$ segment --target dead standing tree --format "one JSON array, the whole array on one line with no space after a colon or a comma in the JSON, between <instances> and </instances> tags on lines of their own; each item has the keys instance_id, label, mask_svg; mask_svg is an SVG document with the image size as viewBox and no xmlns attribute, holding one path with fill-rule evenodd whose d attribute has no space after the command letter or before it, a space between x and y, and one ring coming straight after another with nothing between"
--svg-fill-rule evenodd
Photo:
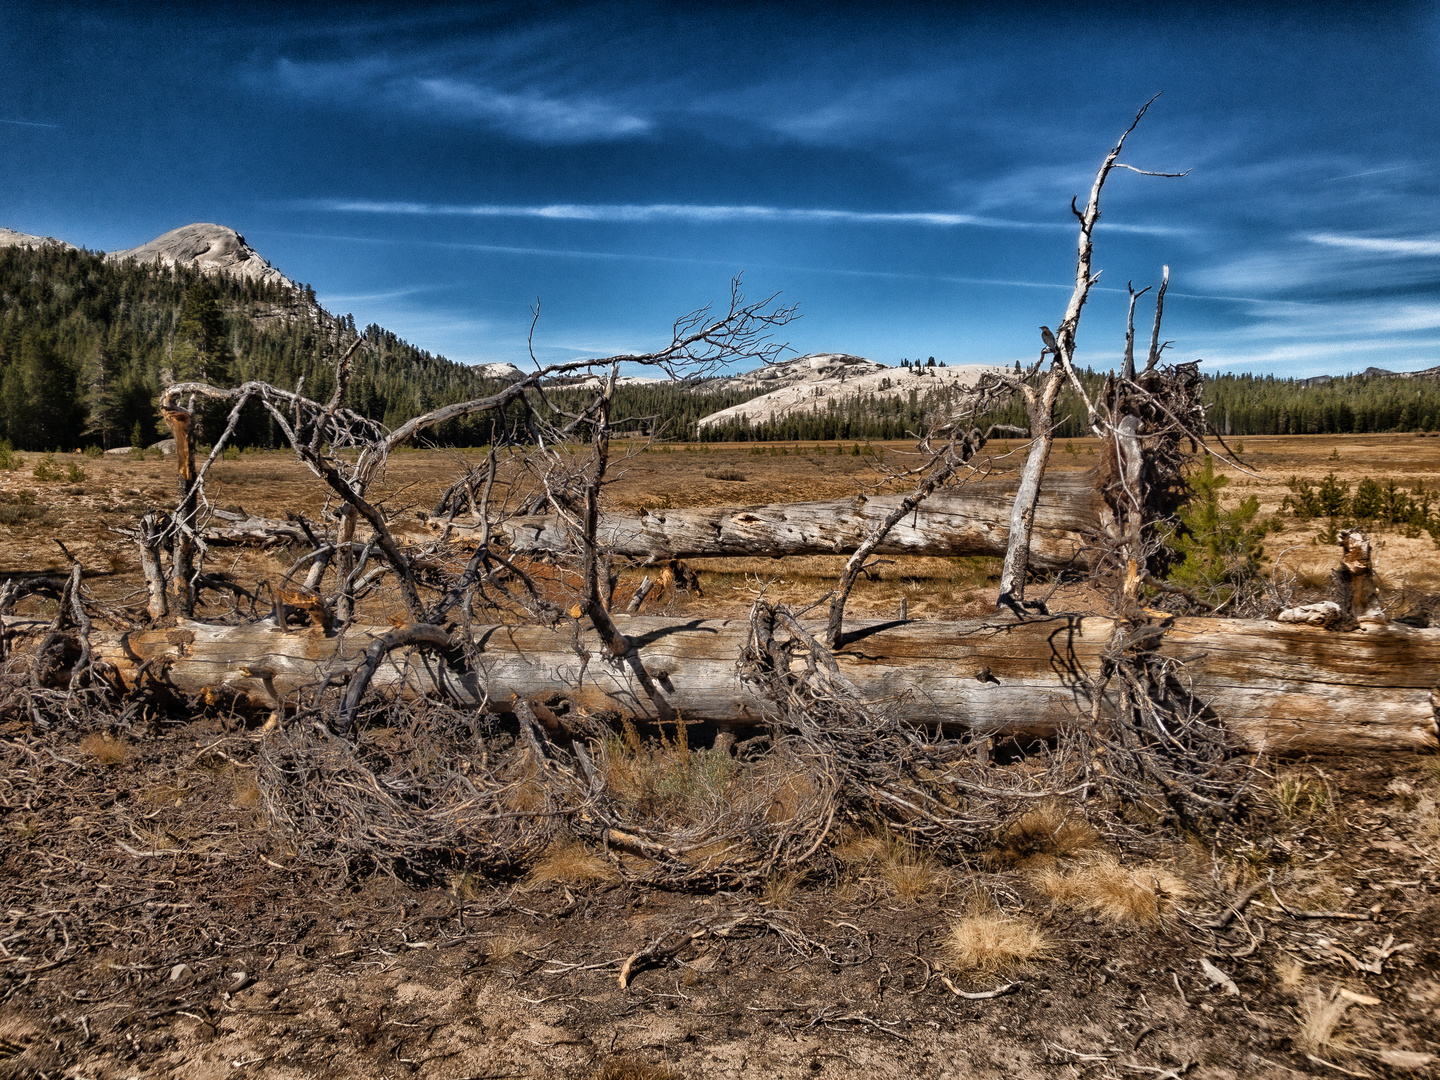
<instances>
[{"instance_id":1,"label":"dead standing tree","mask_svg":"<svg viewBox=\"0 0 1440 1080\"><path fill-rule=\"evenodd\" d=\"M1081 382L1075 363L1076 340L1081 314L1099 274L1093 272L1093 234L1100 217L1101 193L1111 173L1117 168L1149 176L1178 177L1184 173L1163 173L1137 169L1118 160L1126 141L1149 109L1154 97L1141 108L1105 158L1097 172L1084 211L1072 199L1071 209L1079 224L1075 286L1057 331L1041 326L1043 346L1038 360L1025 377L993 376L996 381L1013 389L1023 400L1030 426L1031 444L1011 511L1008 545L1001 574L997 606L1004 606L1023 619L1026 608L1025 593L1036 508L1054 437L1054 412L1063 386L1068 382L1086 404L1089 426L1108 435L1107 425L1099 418ZM1042 379L1039 374L1048 356L1051 362ZM1157 334L1160 318L1157 304ZM1127 340L1133 341L1133 326Z\"/></svg>"}]
</instances>

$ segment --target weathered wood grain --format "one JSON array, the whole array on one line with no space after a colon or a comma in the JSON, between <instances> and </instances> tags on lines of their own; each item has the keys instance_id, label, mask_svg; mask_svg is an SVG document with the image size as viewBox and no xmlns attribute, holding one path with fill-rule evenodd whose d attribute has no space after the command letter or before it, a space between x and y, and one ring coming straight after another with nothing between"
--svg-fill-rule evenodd
<instances>
[{"instance_id":1,"label":"weathered wood grain","mask_svg":"<svg viewBox=\"0 0 1440 1080\"><path fill-rule=\"evenodd\" d=\"M640 558L680 558L850 554L901 500L903 495L878 495L809 502L610 512L601 517L597 539L618 555ZM877 554L925 556L1004 556L1008 542L1013 484L985 483L933 495L897 524L877 549ZM1040 569L1088 568L1090 547L1101 532L1107 511L1093 471L1050 475L1042 491L1032 539L1031 565ZM518 553L569 551L574 543L556 517L538 514L501 521L499 529ZM474 527L452 522L451 535L461 539ZM435 518L428 524L438 533L446 524Z\"/></svg>"},{"instance_id":2,"label":"weathered wood grain","mask_svg":"<svg viewBox=\"0 0 1440 1080\"><path fill-rule=\"evenodd\" d=\"M1440 632L1393 625L1340 632L1268 621L1181 618L1167 628L1160 652L1178 662L1174 676L1250 747L1284 752L1417 750L1437 748L1440 671ZM1114 629L1108 618L1064 616L1028 622L851 622L837 657L841 670L868 698L885 700L907 722L989 734L1040 735L1091 713L1091 682ZM92 637L97 658L110 662L129 687L139 677L156 679L184 693L232 695L266 709L298 693L354 669L365 649L391 627L352 627L344 636L328 636L316 628L282 628L268 620L234 627L184 621L172 628L129 632L99 631ZM444 694L453 700L507 711L515 696L567 695L581 706L621 708L638 717L657 713L630 669L614 661L595 633L572 622L555 627L489 626L474 629L479 666L468 674L450 670L434 656L393 654L376 672L374 688L413 694ZM749 632L744 621L615 616L657 687L684 718L730 728L757 722L765 716L765 696L738 676L736 662Z\"/></svg>"}]
</instances>

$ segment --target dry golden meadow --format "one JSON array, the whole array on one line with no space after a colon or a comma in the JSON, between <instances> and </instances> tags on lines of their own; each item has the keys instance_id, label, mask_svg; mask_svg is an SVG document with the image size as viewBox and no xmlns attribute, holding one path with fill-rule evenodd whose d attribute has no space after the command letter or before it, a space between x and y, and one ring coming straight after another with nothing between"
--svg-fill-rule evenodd
<instances>
[{"instance_id":1,"label":"dry golden meadow","mask_svg":"<svg viewBox=\"0 0 1440 1080\"><path fill-rule=\"evenodd\" d=\"M68 563L55 541L58 537L91 573L103 575L91 588L115 599L141 586L133 544L108 529L129 524L149 507L173 503L174 459L64 456L60 466L77 465L85 475L80 483L35 480L32 472L39 455L24 455L21 467L0 476L0 575L64 570ZM616 507L678 507L832 499L868 492L885 478L871 457L854 455L850 444L671 444L639 449L615 467L608 497ZM1333 547L1316 542L1322 524L1281 513L1286 481L1294 475L1315 482L1332 472L1353 485L1365 476L1440 492L1440 438L1386 434L1357 436L1255 437L1240 440L1250 475L1231 470L1224 506L1256 494L1264 517L1279 515L1285 527L1266 539L1267 572L1296 579L1300 587L1323 588L1336 559ZM890 615L904 596L911 618L953 618L981 616L992 608L999 560L900 558L878 566L876 580L861 579L847 611L857 617ZM786 558L696 559L705 596L665 598L672 612L742 616L761 583L771 598L802 605L824 594L844 566L841 555ZM207 486L217 505L280 519L293 511L319 521L327 489L286 451L247 453L214 466ZM479 451L414 451L394 455L380 490L397 532L428 540L416 512L430 510L465 461L482 463ZM1393 590L1440 591L1440 551L1428 534L1409 539L1394 530L1376 534L1376 565L1383 584ZM220 548L208 568L230 571L244 584L282 576L293 553ZM1085 469L1098 461L1095 439L1060 440L1050 466L1058 470ZM994 476L1020 468L1024 443L995 444ZM894 469L913 462L908 443L871 446ZM622 573L620 596L637 584L643 570ZM1092 600L1081 593L1071 596L1077 607Z\"/></svg>"},{"instance_id":2,"label":"dry golden meadow","mask_svg":"<svg viewBox=\"0 0 1440 1080\"><path fill-rule=\"evenodd\" d=\"M267 819L254 776L264 740L233 716L173 716L110 731L53 731L42 741L21 709L0 728L0 1077L163 1077L568 1077L651 1080L673 1077L1147 1077L1432 1076L1440 1057L1440 764L1433 755L1263 762L1246 819L1213 833L1122 838L1073 804L1045 801L1009 823L977 857L947 860L890 836L851 829L814 868L778 874L757 892L648 890L626 882L607 853L564 839L505 876L456 873L443 883L340 874L307 861ZM20 469L0 474L0 576L64 568L57 538L87 567L94 596L121 601L141 587L131 543L107 530L172 497L174 459L74 458L83 479L38 481L30 454ZM847 497L879 479L868 458L807 445L654 447L625 461L609 494L616 505L673 507ZM1289 476L1391 479L1440 489L1440 438L1244 438L1250 476L1235 474L1225 499L1259 496L1264 515L1278 514ZM981 615L995 601L994 560L896 559L858 587L852 614L891 613L904 597L912 619ZM658 610L741 615L761 584L791 603L820 597L839 572L840 558L700 560L704 596L665 597ZM252 453L217 465L208 488L218 504L272 517L323 512L321 485L284 453ZM615 743L612 781L636 797L725 798L730 775L707 748L645 745L626 736ZM426 536L414 512L431 508L457 468L454 453L399 453L385 478L386 505L403 532ZM1377 534L1377 564L1384 590L1440 590L1440 552L1431 538ZM1268 570L1319 588L1336 558L1315 540L1320 524L1290 520L1267 540ZM221 548L209 564L248 584L282 575L291 553ZM1097 461L1092 440L1060 441L1054 467L1083 470ZM627 957L706 927L620 985ZM403 741L399 727L366 737Z\"/></svg>"}]
</instances>

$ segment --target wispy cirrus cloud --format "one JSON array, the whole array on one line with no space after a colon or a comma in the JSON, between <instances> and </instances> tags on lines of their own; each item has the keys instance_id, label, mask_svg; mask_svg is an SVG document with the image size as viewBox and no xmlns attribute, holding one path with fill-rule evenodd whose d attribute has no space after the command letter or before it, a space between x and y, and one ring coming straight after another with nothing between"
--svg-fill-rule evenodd
<instances>
[{"instance_id":1,"label":"wispy cirrus cloud","mask_svg":"<svg viewBox=\"0 0 1440 1080\"><path fill-rule=\"evenodd\" d=\"M413 202L332 199L317 203L324 210L351 213L428 216L455 216L485 218L533 218L566 221L624 223L673 222L708 223L759 222L885 224L942 227L969 226L1006 229L1074 230L1072 223L1027 221L956 212L898 212L754 205L658 204L441 204ZM1188 230L1179 227L1104 223L1100 226L1114 231L1171 236Z\"/></svg>"},{"instance_id":2,"label":"wispy cirrus cloud","mask_svg":"<svg viewBox=\"0 0 1440 1080\"><path fill-rule=\"evenodd\" d=\"M1440 238L1409 239L1368 237L1330 233L1312 233L1306 237L1311 243L1379 255L1402 257L1427 257L1440 256Z\"/></svg>"},{"instance_id":3,"label":"wispy cirrus cloud","mask_svg":"<svg viewBox=\"0 0 1440 1080\"><path fill-rule=\"evenodd\" d=\"M330 62L302 62L280 57L265 78L254 80L307 98L375 105L452 121L473 122L525 141L550 144L575 144L621 140L645 135L652 130L653 121L631 109L585 94L568 94L531 86L509 87L479 75L428 72L425 59L399 60L387 57L368 57L357 60Z\"/></svg>"},{"instance_id":4,"label":"wispy cirrus cloud","mask_svg":"<svg viewBox=\"0 0 1440 1080\"><path fill-rule=\"evenodd\" d=\"M535 91L505 92L472 80L446 77L415 79L413 85L420 96L457 115L474 118L537 141L563 143L623 139L645 134L653 128L651 120L607 103L594 100L557 98Z\"/></svg>"}]
</instances>

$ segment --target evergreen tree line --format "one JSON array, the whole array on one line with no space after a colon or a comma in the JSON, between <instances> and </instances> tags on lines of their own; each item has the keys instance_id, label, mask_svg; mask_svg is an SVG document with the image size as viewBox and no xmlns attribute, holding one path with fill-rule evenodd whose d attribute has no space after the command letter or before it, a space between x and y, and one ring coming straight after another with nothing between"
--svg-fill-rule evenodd
<instances>
[{"instance_id":1,"label":"evergreen tree line","mask_svg":"<svg viewBox=\"0 0 1440 1080\"><path fill-rule=\"evenodd\" d=\"M375 324L358 332L352 316L333 317L314 304L313 290L130 262L108 263L96 252L46 246L0 249L0 438L26 451L145 445L166 434L155 406L164 379L202 379L222 386L253 379L288 388L302 385L306 396L324 401L333 390L335 357L359 335L368 343L354 358L346 406L389 427L444 404L484 396L503 385L469 367L417 348ZM623 384L617 387L615 413L623 428L683 441L757 441L898 440L919 432L963 404L956 390L920 376L935 369L917 364L895 372L900 393L818 401L808 410L757 423L744 416L697 430L699 418L756 397L758 389L715 391L693 383ZM1223 375L1206 378L1205 394L1216 430L1228 436L1430 430L1440 428L1440 380L1351 376L1316 385L1269 376ZM432 433L439 444L482 446L502 434L523 437L519 408L504 418L479 417L454 420ZM281 446L280 428L263 408L252 402L236 434L238 446ZM1057 438L1076 438L1088 433L1079 396L1067 391L1058 405ZM980 420L1026 426L1022 405L1013 401ZM557 386L548 392L563 409L581 405L587 391ZM224 422L224 406L208 406L201 416L202 439ZM1093 393L1102 378L1089 370L1082 377Z\"/></svg>"},{"instance_id":2,"label":"evergreen tree line","mask_svg":"<svg viewBox=\"0 0 1440 1080\"><path fill-rule=\"evenodd\" d=\"M313 303L313 291L178 268L107 262L96 252L48 247L0 249L0 436L19 449L40 450L146 445L166 435L156 404L163 380L204 380L222 387L259 379L324 401L333 391L335 357L360 335L369 345L355 354L346 405L390 426L441 405L494 392L503 384L468 367L421 350L374 324L359 333L351 316L333 317ZM283 440L277 424L258 403L251 403L236 434L239 446L279 446ZM435 433L444 442L486 441L490 426L457 421ZM222 405L206 407L201 416L202 438L217 432L227 410Z\"/></svg>"}]
</instances>

